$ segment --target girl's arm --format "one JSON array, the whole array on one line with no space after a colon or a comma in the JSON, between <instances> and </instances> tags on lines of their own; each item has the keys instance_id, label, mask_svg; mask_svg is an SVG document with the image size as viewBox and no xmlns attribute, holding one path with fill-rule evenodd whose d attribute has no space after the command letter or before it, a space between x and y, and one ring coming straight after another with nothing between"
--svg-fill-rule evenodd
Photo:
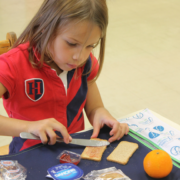
<instances>
[{"instance_id":1,"label":"girl's arm","mask_svg":"<svg viewBox=\"0 0 180 180\"><path fill-rule=\"evenodd\" d=\"M60 131L63 137L64 137L64 141L68 144L71 139L71 138L68 133L66 127L53 118L46 119L37 121L28 121L15 119L13 118L5 117L1 115L0 116L0 135L11 136L19 137L19 134L22 132L29 132L34 134L35 135L40 137L42 142L43 143L47 143L47 142L49 138L49 144L55 144L56 140L56 135L54 131L55 130ZM0 97L7 92L7 90L0 82Z\"/></svg>"},{"instance_id":2,"label":"girl's arm","mask_svg":"<svg viewBox=\"0 0 180 180\"><path fill-rule=\"evenodd\" d=\"M29 123L24 121L11 118L5 117L1 115L0 116L0 135L15 136L19 136L20 132L27 131L27 125ZM7 92L7 89L2 85L4 84L0 83L0 97Z\"/></svg>"},{"instance_id":3,"label":"girl's arm","mask_svg":"<svg viewBox=\"0 0 180 180\"><path fill-rule=\"evenodd\" d=\"M2 95L6 93L7 91L7 90L2 84L1 82L0 85L0 97L1 99Z\"/></svg>"},{"instance_id":4,"label":"girl's arm","mask_svg":"<svg viewBox=\"0 0 180 180\"><path fill-rule=\"evenodd\" d=\"M117 140L119 140L123 135L128 133L129 129L127 124L123 123L119 123L105 108L102 101L96 82L93 82L88 84L87 102L86 101L85 111L90 122L94 129L91 137L94 138L98 136L100 130L105 124L111 128L113 129L110 132L111 138L108 140L111 142Z\"/></svg>"}]
</instances>

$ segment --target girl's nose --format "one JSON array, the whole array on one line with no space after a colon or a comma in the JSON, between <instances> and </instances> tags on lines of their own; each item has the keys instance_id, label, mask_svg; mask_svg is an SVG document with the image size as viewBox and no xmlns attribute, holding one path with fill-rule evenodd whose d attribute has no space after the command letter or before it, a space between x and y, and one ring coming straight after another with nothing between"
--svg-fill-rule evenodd
<instances>
[{"instance_id":1,"label":"girl's nose","mask_svg":"<svg viewBox=\"0 0 180 180\"><path fill-rule=\"evenodd\" d=\"M82 61L84 57L84 53L82 49L77 51L76 51L73 56L73 60L80 61Z\"/></svg>"}]
</instances>

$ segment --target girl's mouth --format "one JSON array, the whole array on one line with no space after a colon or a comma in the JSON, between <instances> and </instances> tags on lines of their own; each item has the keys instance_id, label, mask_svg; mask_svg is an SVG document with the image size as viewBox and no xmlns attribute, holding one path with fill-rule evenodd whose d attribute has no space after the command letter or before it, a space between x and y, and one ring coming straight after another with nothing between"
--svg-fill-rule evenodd
<instances>
[{"instance_id":1,"label":"girl's mouth","mask_svg":"<svg viewBox=\"0 0 180 180\"><path fill-rule=\"evenodd\" d=\"M70 68L74 69L77 68L77 65L71 64L67 64Z\"/></svg>"}]
</instances>

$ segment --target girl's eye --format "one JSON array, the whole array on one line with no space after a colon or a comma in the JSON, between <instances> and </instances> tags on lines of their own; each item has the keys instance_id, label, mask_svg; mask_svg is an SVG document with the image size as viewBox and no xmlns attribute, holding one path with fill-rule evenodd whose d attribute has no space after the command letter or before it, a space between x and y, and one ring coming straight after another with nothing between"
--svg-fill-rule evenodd
<instances>
[{"instance_id":1,"label":"girl's eye","mask_svg":"<svg viewBox=\"0 0 180 180\"><path fill-rule=\"evenodd\" d=\"M74 43L71 43L67 41L67 44L70 46L76 46L78 44Z\"/></svg>"},{"instance_id":2,"label":"girl's eye","mask_svg":"<svg viewBox=\"0 0 180 180\"><path fill-rule=\"evenodd\" d=\"M97 44L90 45L87 47L94 48L98 45L99 42L95 43Z\"/></svg>"},{"instance_id":3,"label":"girl's eye","mask_svg":"<svg viewBox=\"0 0 180 180\"><path fill-rule=\"evenodd\" d=\"M90 48L95 48L95 45L89 45L91 46L87 46Z\"/></svg>"}]
</instances>

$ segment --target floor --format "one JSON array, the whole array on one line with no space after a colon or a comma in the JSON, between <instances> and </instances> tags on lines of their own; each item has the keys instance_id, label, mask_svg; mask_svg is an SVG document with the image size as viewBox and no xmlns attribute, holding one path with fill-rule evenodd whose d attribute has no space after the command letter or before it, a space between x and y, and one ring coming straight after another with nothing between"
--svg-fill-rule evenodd
<instances>
[{"instance_id":1,"label":"floor","mask_svg":"<svg viewBox=\"0 0 180 180\"><path fill-rule=\"evenodd\" d=\"M105 106L111 112L114 117L118 118L142 109L148 108L176 123L180 124L180 82L180 53L180 1L178 0L130 0L107 0L109 11L109 24L107 36L107 42L104 67L100 77L97 81ZM0 0L0 39L4 40L7 32L14 31L18 37L39 7L43 0ZM0 136L0 147L10 143L11 137ZM0 98L0 114L6 115ZM86 128L90 127L86 118ZM95 54L99 53L96 50Z\"/></svg>"}]
</instances>

